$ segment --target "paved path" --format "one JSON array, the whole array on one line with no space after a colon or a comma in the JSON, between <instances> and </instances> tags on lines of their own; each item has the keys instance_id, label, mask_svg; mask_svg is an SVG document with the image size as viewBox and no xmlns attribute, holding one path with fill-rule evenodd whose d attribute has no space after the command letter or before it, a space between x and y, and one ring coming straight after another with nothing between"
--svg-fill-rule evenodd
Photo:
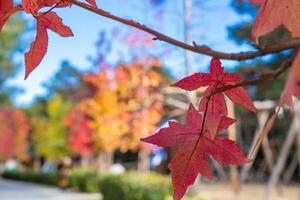
<instances>
[{"instance_id":1,"label":"paved path","mask_svg":"<svg viewBox=\"0 0 300 200\"><path fill-rule=\"evenodd\" d=\"M69 192L70 191L63 192L56 188L27 183L0 179L0 199L3 200L100 200L100 196L97 194L85 194Z\"/></svg>"}]
</instances>

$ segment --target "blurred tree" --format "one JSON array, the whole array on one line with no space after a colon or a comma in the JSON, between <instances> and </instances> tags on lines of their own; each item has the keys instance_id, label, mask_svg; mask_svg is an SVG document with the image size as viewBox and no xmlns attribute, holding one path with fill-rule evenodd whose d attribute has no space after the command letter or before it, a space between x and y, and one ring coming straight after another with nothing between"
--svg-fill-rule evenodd
<instances>
[{"instance_id":1,"label":"blurred tree","mask_svg":"<svg viewBox=\"0 0 300 200\"><path fill-rule=\"evenodd\" d=\"M90 120L90 125L93 131L93 139L96 151L98 152L99 166L99 172L107 171L113 159L112 152L118 148L120 144L120 139L125 132L126 132L128 128L124 119L124 114L118 100L116 91L113 87L113 83L112 83L106 70L102 70L97 74L89 74L85 76L85 80L92 85L97 88L97 90L94 96L89 98L83 99L80 105L83 111L89 116Z\"/></svg>"},{"instance_id":2,"label":"blurred tree","mask_svg":"<svg viewBox=\"0 0 300 200\"><path fill-rule=\"evenodd\" d=\"M139 150L138 170L142 172L147 172L149 169L149 146L140 143L140 138L148 135L156 130L157 126L161 121L164 114L163 112L163 95L161 89L167 84L166 78L167 76L158 60L150 58L146 58L142 61L137 61L131 64L123 65L118 66L115 70L117 86L120 96L119 95L120 100L119 101L123 103L127 113L130 117L128 122L129 130L122 139L122 143L119 149L124 152L128 150L135 151Z\"/></svg>"},{"instance_id":3,"label":"blurred tree","mask_svg":"<svg viewBox=\"0 0 300 200\"><path fill-rule=\"evenodd\" d=\"M162 118L163 96L160 90L162 86L166 84L165 77L167 77L161 66L160 62L155 59L146 58L144 61L139 62L137 61L131 64L122 64L118 65L112 69L101 69L99 73L88 74L84 77L90 88L96 88L94 96L82 99L80 104L80 108L88 117L92 131L94 147L96 151L99 151L99 158L102 163L108 162L102 170L107 170L107 168L112 161L112 152L118 149L124 152L129 150L134 151L142 150L143 153L145 149L141 146L140 139L142 136L146 136L150 133L155 130ZM143 95L147 91L147 98Z\"/></svg>"},{"instance_id":4,"label":"blurred tree","mask_svg":"<svg viewBox=\"0 0 300 200\"><path fill-rule=\"evenodd\" d=\"M140 139L142 135L146 136L151 132L155 131L157 125L161 120L164 113L162 112L163 108L163 96L160 89L167 84L165 79L166 75L161 66L160 62L158 60L147 58L145 61L135 62L131 64L121 65L117 66L114 71L115 75L115 79L119 102L128 114L129 118L128 122L130 129L124 136L122 139L120 149L124 152L128 150L137 151L141 146ZM148 93L145 99L144 93Z\"/></svg>"},{"instance_id":5,"label":"blurred tree","mask_svg":"<svg viewBox=\"0 0 300 200\"><path fill-rule=\"evenodd\" d=\"M0 110L0 160L4 160L14 158L16 158L22 161L25 161L29 158L28 153L28 139L30 127L28 120L26 116L23 111L6 107L1 107Z\"/></svg>"},{"instance_id":6,"label":"blurred tree","mask_svg":"<svg viewBox=\"0 0 300 200\"><path fill-rule=\"evenodd\" d=\"M73 107L64 118L64 123L68 128L68 146L70 149L70 151L83 157L83 158L91 156L94 152L94 148L93 144L94 144L92 136L92 129L90 124L89 117L82 111L77 107Z\"/></svg>"},{"instance_id":7,"label":"blurred tree","mask_svg":"<svg viewBox=\"0 0 300 200\"><path fill-rule=\"evenodd\" d=\"M47 100L43 98L37 98L33 104L30 107L26 108L26 114L28 117L30 121L31 126L30 135L30 141L31 143L30 148L31 156L34 162L34 168L38 170L42 167L41 159L42 155L39 151L39 144L40 140L42 140L43 135L47 127Z\"/></svg>"},{"instance_id":8,"label":"blurred tree","mask_svg":"<svg viewBox=\"0 0 300 200\"><path fill-rule=\"evenodd\" d=\"M69 154L68 153L66 127L63 123L63 119L69 110L71 106L69 102L64 100L61 96L56 95L46 103L46 114L45 118L41 117L38 115L34 118L32 118L33 131L33 142L35 146L35 150L37 155L43 156L48 159L56 161Z\"/></svg>"}]
</instances>

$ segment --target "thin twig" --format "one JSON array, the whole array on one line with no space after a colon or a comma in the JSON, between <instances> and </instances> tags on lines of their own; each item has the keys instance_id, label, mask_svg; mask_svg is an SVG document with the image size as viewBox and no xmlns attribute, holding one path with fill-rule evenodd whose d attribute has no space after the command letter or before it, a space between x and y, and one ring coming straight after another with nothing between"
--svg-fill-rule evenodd
<instances>
[{"instance_id":1,"label":"thin twig","mask_svg":"<svg viewBox=\"0 0 300 200\"><path fill-rule=\"evenodd\" d=\"M300 46L300 38L288 39L278 41L274 43L269 44L265 46L260 46L257 51L252 51L236 53L226 53L218 51L213 50L205 45L199 45L194 42L193 45L190 45L170 37L150 28L145 25L138 22L120 17L112 14L102 9L93 7L88 4L81 2L77 0L64 0L72 3L77 6L101 16L105 17L136 28L143 31L148 33L154 36L154 40L159 40L164 41L168 43L182 48L188 50L201 54L208 55L217 58L221 59L234 60L241 60L252 59L261 56L280 52L284 50L295 48Z\"/></svg>"}]
</instances>

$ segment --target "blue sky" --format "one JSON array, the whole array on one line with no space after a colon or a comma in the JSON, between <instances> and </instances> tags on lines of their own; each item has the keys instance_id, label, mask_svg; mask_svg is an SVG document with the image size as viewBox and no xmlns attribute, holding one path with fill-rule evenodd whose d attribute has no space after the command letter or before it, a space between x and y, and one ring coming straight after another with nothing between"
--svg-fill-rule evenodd
<instances>
[{"instance_id":1,"label":"blue sky","mask_svg":"<svg viewBox=\"0 0 300 200\"><path fill-rule=\"evenodd\" d=\"M41 83L47 81L59 68L62 60L68 60L75 65L83 69L91 67L91 63L86 57L96 55L95 43L101 30L110 30L116 27L120 29L127 29L126 26L108 19L93 14L74 6L72 8L56 10L63 19L65 24L71 27L75 35L73 38L63 38L49 31L49 42L47 54L40 65L30 76L27 80L23 80L24 74L24 66L15 78L8 83L11 85L21 86L26 91L18 96L15 100L18 105L27 105L31 103L35 96L43 95L46 92ZM246 20L248 16L239 16L230 6L231 0L211 0L207 1L201 0L201 6L197 10L193 12L193 30L194 28L193 40L200 44L206 44L215 49L234 52L248 50L249 46L236 46L233 42L228 40L226 27L241 21ZM149 12L146 4L139 0L98 0L98 5L102 8L116 15L133 19L159 30L168 35L182 40L182 25L181 27L182 12L181 8L182 4L182 0L166 0L163 8L165 10L163 22L153 19L153 15ZM173 74L179 78L183 76L184 69L181 57L183 51L176 48L171 48L176 51L175 56L161 57L166 66ZM195 55L194 71L206 70L210 57L199 55ZM225 61L223 66L230 68L229 66L234 66L234 63ZM121 48L122 44L117 43L115 48ZM111 56L111 60L117 59L116 56ZM31 19L27 19L32 23L35 23ZM32 33L32 40L34 37L34 33Z\"/></svg>"}]
</instances>

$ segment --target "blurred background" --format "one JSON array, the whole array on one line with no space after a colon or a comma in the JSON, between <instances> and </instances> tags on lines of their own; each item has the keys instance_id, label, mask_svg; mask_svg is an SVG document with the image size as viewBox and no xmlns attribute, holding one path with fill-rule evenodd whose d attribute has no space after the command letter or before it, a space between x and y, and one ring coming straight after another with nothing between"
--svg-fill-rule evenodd
<instances>
[{"instance_id":1,"label":"blurred background","mask_svg":"<svg viewBox=\"0 0 300 200\"><path fill-rule=\"evenodd\" d=\"M153 134L160 128L166 126L168 120L174 120L184 123L184 115L190 101L197 105L202 93L201 89L193 93L187 93L182 90L169 87L171 83L191 73L208 71L211 57L191 53L160 41L154 41L152 36L132 28L98 16L73 6L72 8L55 10L63 19L65 24L71 27L76 37L71 38L63 38L49 32L48 52L40 65L30 76L28 80L24 80L24 66L23 55L28 49L35 36L35 20L31 17L21 14L13 16L0 34L0 167L4 179L0 180L0 196L9 199L24 199L24 194L33 191L26 199L41 199L44 192L37 192L40 185L58 186L63 190L97 194L101 196L82 196L77 199L132 200L151 200L170 199L172 195L171 180L167 166L177 148L163 149L140 142L140 138ZM205 44L214 49L229 52L247 51L256 49L248 42L252 24L257 12L257 7L243 0L206 1L202 0L147 0L141 1L131 0L96 1L100 7L118 16L133 19L165 34L187 43ZM186 199L200 200L221 199L235 199L244 200L256 198L300 200L300 129L290 125L297 119L287 110L281 113L269 135L255 154L253 163L241 167L221 166L211 159L211 164L215 175L212 181L199 177L194 185L188 192ZM257 135L272 112L284 86L286 73L275 80L247 88L259 112L254 114L229 104L231 116L235 116L239 121L225 134L239 143L247 153ZM242 62L222 61L225 69L239 74L245 79L258 78L260 74L275 70L291 54L290 50L280 53ZM276 31L262 39L262 43L290 36L284 28L280 27ZM38 183L39 185L21 186L6 179ZM55 199L66 194L56 190L49 190L47 195L56 194ZM13 197L13 192L7 191L16 191L17 197Z\"/></svg>"}]
</instances>

